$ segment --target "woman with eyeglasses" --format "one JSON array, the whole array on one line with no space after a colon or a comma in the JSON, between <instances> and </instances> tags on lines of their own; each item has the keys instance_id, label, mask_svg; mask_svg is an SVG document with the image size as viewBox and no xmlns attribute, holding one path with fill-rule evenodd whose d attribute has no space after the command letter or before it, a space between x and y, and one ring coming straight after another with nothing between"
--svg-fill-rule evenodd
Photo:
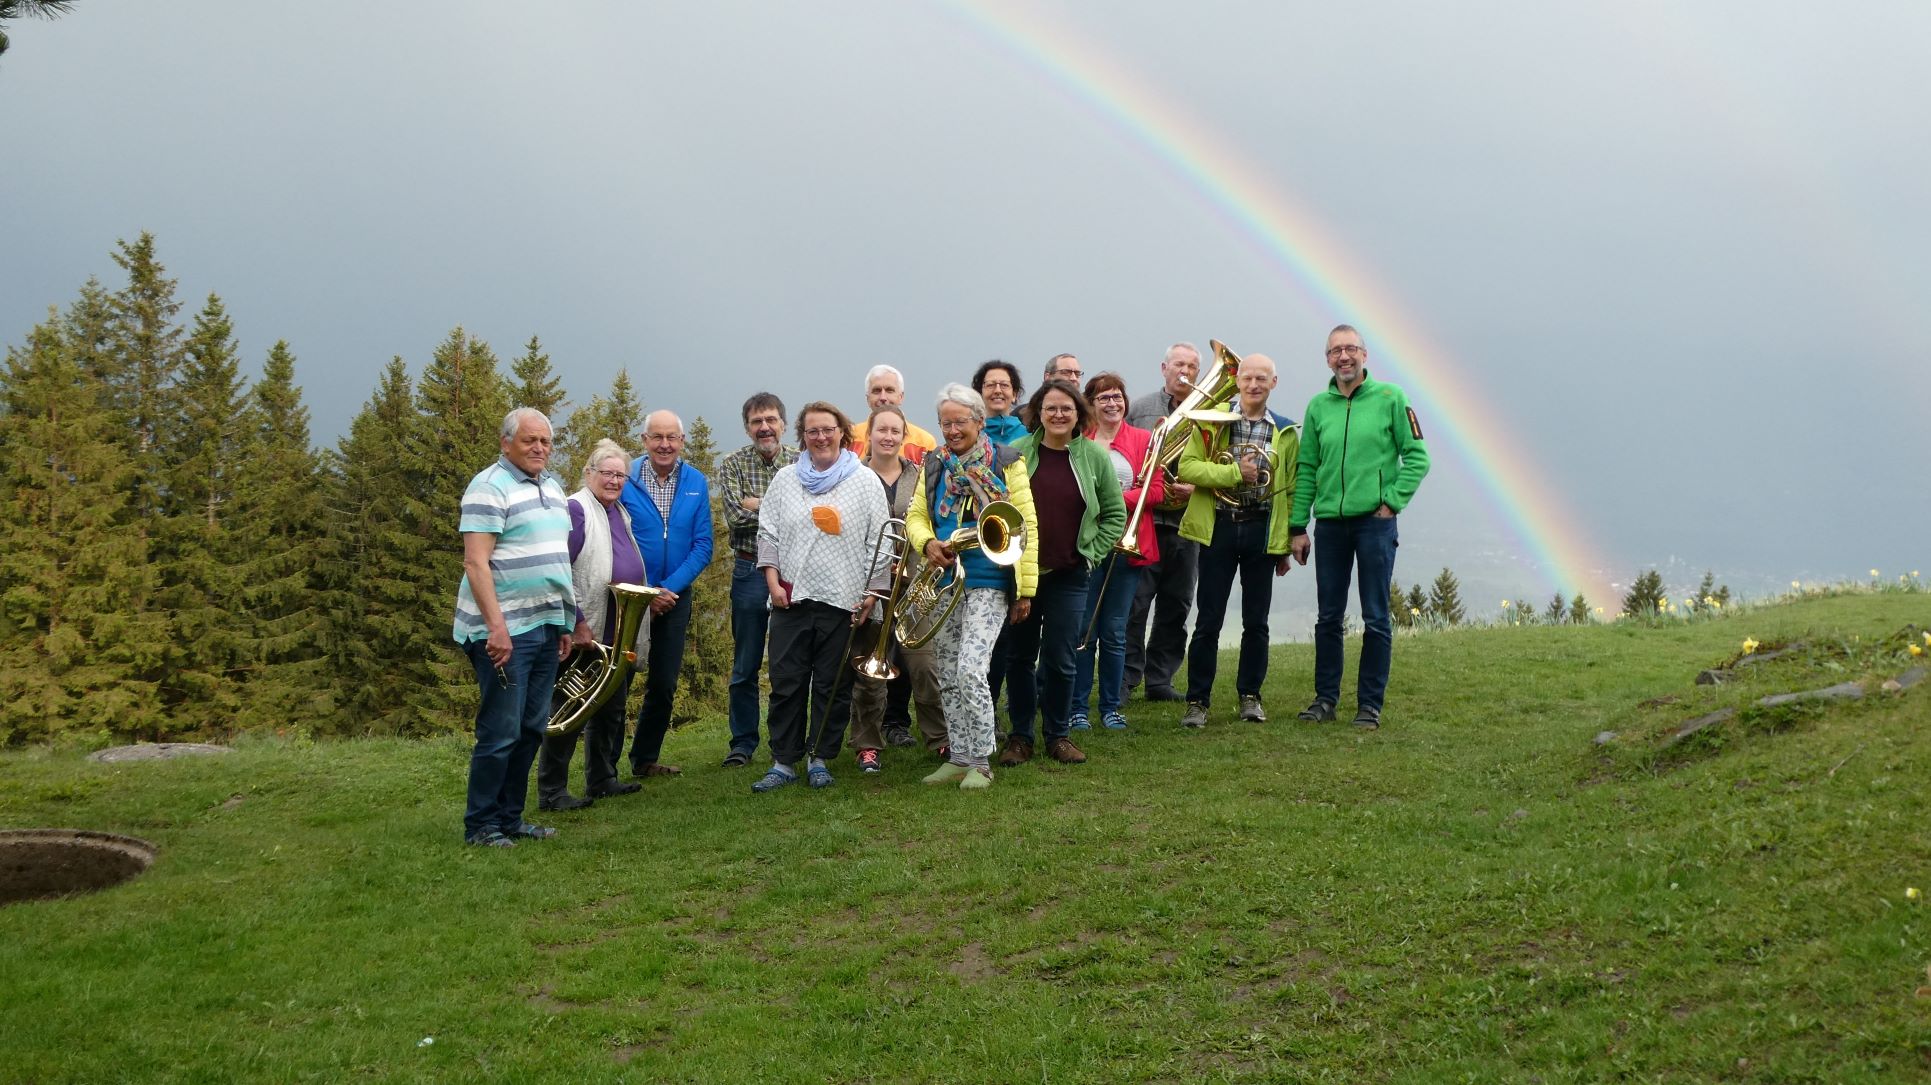
<instances>
[{"instance_id":1,"label":"woman with eyeglasses","mask_svg":"<svg viewBox=\"0 0 1931 1085\"><path fill-rule=\"evenodd\" d=\"M889 554L879 561L876 542L889 513L882 484L850 451L852 424L836 406L819 400L800 409L797 425L802 450L796 462L777 471L760 504L757 564L763 572L772 606L768 655L770 691L768 722L774 765L751 789L762 794L798 781L800 763L809 754L804 772L813 788L826 788L835 782L825 762L836 758L849 719L854 675L845 652L854 625L862 624L875 604L870 592L888 584Z\"/></svg>"},{"instance_id":2,"label":"woman with eyeglasses","mask_svg":"<svg viewBox=\"0 0 1931 1085\"><path fill-rule=\"evenodd\" d=\"M1157 562L1159 555L1151 513L1165 493L1160 471L1154 471L1146 491L1144 510L1136 529L1137 556L1113 550L1094 571L1081 630L1093 630L1077 649L1070 729L1087 730L1089 706L1096 670L1099 682L1098 707L1105 728L1117 730L1128 726L1123 713L1126 633L1141 568ZM1143 497L1138 482L1150 451L1152 433L1125 421L1129 401L1123 379L1114 372L1102 372L1088 382L1084 392L1094 411L1094 423L1085 435L1092 444L1106 452L1129 515Z\"/></svg>"},{"instance_id":3,"label":"woman with eyeglasses","mask_svg":"<svg viewBox=\"0 0 1931 1085\"><path fill-rule=\"evenodd\" d=\"M647 585L644 557L634 537L630 515L620 499L629 470L629 459L619 443L605 438L595 445L582 472L583 487L567 499L571 526L568 541L577 607L572 643L579 650L594 641L611 646L619 616L608 589L612 583ZM625 735L627 695L632 674L627 672L619 689L594 712L580 732L586 751L585 798L568 792L569 768L580 734L544 735L537 767L539 809L550 811L571 810L589 806L594 798L636 793L642 785L617 779L617 766ZM649 622L640 623L635 643L618 649L633 648L641 660L648 654Z\"/></svg>"},{"instance_id":4,"label":"woman with eyeglasses","mask_svg":"<svg viewBox=\"0 0 1931 1085\"><path fill-rule=\"evenodd\" d=\"M1091 408L1073 384L1054 379L1043 384L1027 405L1040 427L1012 446L1025 458L1038 519L1029 526L1039 540L1038 585L1029 617L1016 625L1010 637L1007 673L1011 730L998 761L1002 766L1022 765L1034 755L1033 721L1039 715L1048 755L1060 763L1079 764L1087 759L1068 736L1075 675L1074 647L1082 633L1089 576L1122 535L1126 514L1122 491L1107 453L1082 435L1091 423Z\"/></svg>"}]
</instances>

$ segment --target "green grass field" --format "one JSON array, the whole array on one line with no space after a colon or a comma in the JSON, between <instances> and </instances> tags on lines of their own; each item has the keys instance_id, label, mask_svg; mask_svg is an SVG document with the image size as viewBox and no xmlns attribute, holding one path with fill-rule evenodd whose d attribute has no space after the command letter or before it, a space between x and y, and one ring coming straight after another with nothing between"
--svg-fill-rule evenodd
<instances>
[{"instance_id":1,"label":"green grass field","mask_svg":"<svg viewBox=\"0 0 1931 1085\"><path fill-rule=\"evenodd\" d=\"M1089 764L1005 769L987 794L919 786L931 762L899 750L871 780L842 758L834 790L749 794L757 769L721 769L722 720L673 735L668 753L687 773L580 813L545 816L562 834L505 851L459 846L467 742L240 743L228 757L103 766L67 750L0 754L0 824L128 832L160 846L148 874L102 894L0 908L0 1080L41 1082L297 1080L963 1082L1904 1081L1931 1078L1931 912L1905 888L1931 889L1931 685L1878 694L1875 681L1907 669L1906 626L1931 627L1931 595L1868 593L1817 598L1688 624L1461 630L1399 639L1385 728L1373 735L1291 720L1311 692L1311 647L1276 648L1265 725L1232 724L1229 658L1213 726L1182 733L1176 705L1129 704L1131 731L1088 733ZM1711 709L1853 677L1872 678L1872 696L1819 709L1752 711L1664 752L1661 733ZM1745 638L1810 646L1717 687L1692 684L1697 671L1735 659Z\"/></svg>"}]
</instances>

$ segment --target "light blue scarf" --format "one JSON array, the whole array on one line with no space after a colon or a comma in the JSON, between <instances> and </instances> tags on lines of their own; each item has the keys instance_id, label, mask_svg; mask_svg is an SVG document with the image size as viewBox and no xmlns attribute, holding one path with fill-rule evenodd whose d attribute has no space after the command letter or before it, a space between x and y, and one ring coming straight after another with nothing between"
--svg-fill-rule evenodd
<instances>
[{"instance_id":1,"label":"light blue scarf","mask_svg":"<svg viewBox=\"0 0 1931 1085\"><path fill-rule=\"evenodd\" d=\"M821 471L812 466L809 451L801 451L797 463L797 475L801 484L808 493L814 496L822 496L860 468L860 460L848 449L842 449L838 457L831 466Z\"/></svg>"}]
</instances>

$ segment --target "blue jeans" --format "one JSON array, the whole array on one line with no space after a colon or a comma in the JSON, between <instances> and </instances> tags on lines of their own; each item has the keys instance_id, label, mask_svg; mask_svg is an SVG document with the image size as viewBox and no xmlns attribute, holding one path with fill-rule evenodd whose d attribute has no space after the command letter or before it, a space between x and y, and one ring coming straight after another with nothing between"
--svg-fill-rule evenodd
<instances>
[{"instance_id":1,"label":"blue jeans","mask_svg":"<svg viewBox=\"0 0 1931 1085\"><path fill-rule=\"evenodd\" d=\"M1397 517L1360 516L1318 521L1312 544L1316 570L1318 613L1315 629L1315 697L1331 704L1338 703L1343 667L1343 628L1351 572L1358 569L1360 606L1364 631L1357 687L1357 709L1379 712L1383 705L1391 666L1392 628L1390 617L1390 590L1398 544Z\"/></svg>"},{"instance_id":2,"label":"blue jeans","mask_svg":"<svg viewBox=\"0 0 1931 1085\"><path fill-rule=\"evenodd\" d=\"M689 588L666 613L652 615L644 697L629 758L633 774L639 773L648 765L657 761L668 730L686 643L686 636L692 609L692 597Z\"/></svg>"},{"instance_id":3,"label":"blue jeans","mask_svg":"<svg viewBox=\"0 0 1931 1085\"><path fill-rule=\"evenodd\" d=\"M1009 628L1007 686L1012 735L1032 741L1034 714L1041 715L1045 742L1068 736L1075 669L1073 648L1081 634L1089 572L1081 567L1040 573L1027 620Z\"/></svg>"},{"instance_id":4,"label":"blue jeans","mask_svg":"<svg viewBox=\"0 0 1931 1085\"><path fill-rule=\"evenodd\" d=\"M731 588L731 625L734 644L734 654L729 686L728 707L731 751L751 755L759 746L760 700L759 675L765 658L770 616L768 590L763 572L754 562L738 557L734 563Z\"/></svg>"},{"instance_id":5,"label":"blue jeans","mask_svg":"<svg viewBox=\"0 0 1931 1085\"><path fill-rule=\"evenodd\" d=\"M471 758L464 825L466 840L494 831L512 833L523 821L531 766L543 741L558 664L557 650L561 627L546 625L511 637L512 654L500 673L488 656L483 638L462 645L472 663L482 695L475 723L475 743Z\"/></svg>"},{"instance_id":6,"label":"blue jeans","mask_svg":"<svg viewBox=\"0 0 1931 1085\"><path fill-rule=\"evenodd\" d=\"M1082 713L1087 712L1096 669L1099 683L1098 710L1102 715L1119 710L1124 700L1128 617L1134 605L1141 569L1128 563L1126 556L1115 552L1095 574L1100 578L1088 592L1084 621L1095 625L1092 640L1084 649L1077 649L1072 708ZM1094 622L1095 607L1100 608L1098 620ZM1104 594L1099 587L1102 579L1105 583Z\"/></svg>"},{"instance_id":7,"label":"blue jeans","mask_svg":"<svg viewBox=\"0 0 1931 1085\"><path fill-rule=\"evenodd\" d=\"M1279 558L1267 553L1268 517L1265 513L1238 522L1227 510L1217 511L1211 544L1201 548L1196 609L1196 623L1188 654L1187 701L1209 706L1217 669L1219 640L1233 583L1238 576L1242 592L1242 627L1236 676L1236 694L1258 697L1267 673L1269 647L1269 619L1272 585Z\"/></svg>"}]
</instances>

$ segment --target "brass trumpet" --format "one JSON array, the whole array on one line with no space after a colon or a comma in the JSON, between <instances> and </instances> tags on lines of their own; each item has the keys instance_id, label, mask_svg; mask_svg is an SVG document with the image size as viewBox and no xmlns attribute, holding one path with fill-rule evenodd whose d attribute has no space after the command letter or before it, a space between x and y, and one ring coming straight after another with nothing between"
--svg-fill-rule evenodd
<instances>
[{"instance_id":1,"label":"brass trumpet","mask_svg":"<svg viewBox=\"0 0 1931 1085\"><path fill-rule=\"evenodd\" d=\"M545 729L547 735L565 736L576 733L602 705L622 687L624 678L636 667L636 653L634 647L638 631L652 600L662 593L660 588L614 582L608 586L618 608L617 630L611 646L594 641L571 656L556 679L552 697L552 712Z\"/></svg>"}]
</instances>

